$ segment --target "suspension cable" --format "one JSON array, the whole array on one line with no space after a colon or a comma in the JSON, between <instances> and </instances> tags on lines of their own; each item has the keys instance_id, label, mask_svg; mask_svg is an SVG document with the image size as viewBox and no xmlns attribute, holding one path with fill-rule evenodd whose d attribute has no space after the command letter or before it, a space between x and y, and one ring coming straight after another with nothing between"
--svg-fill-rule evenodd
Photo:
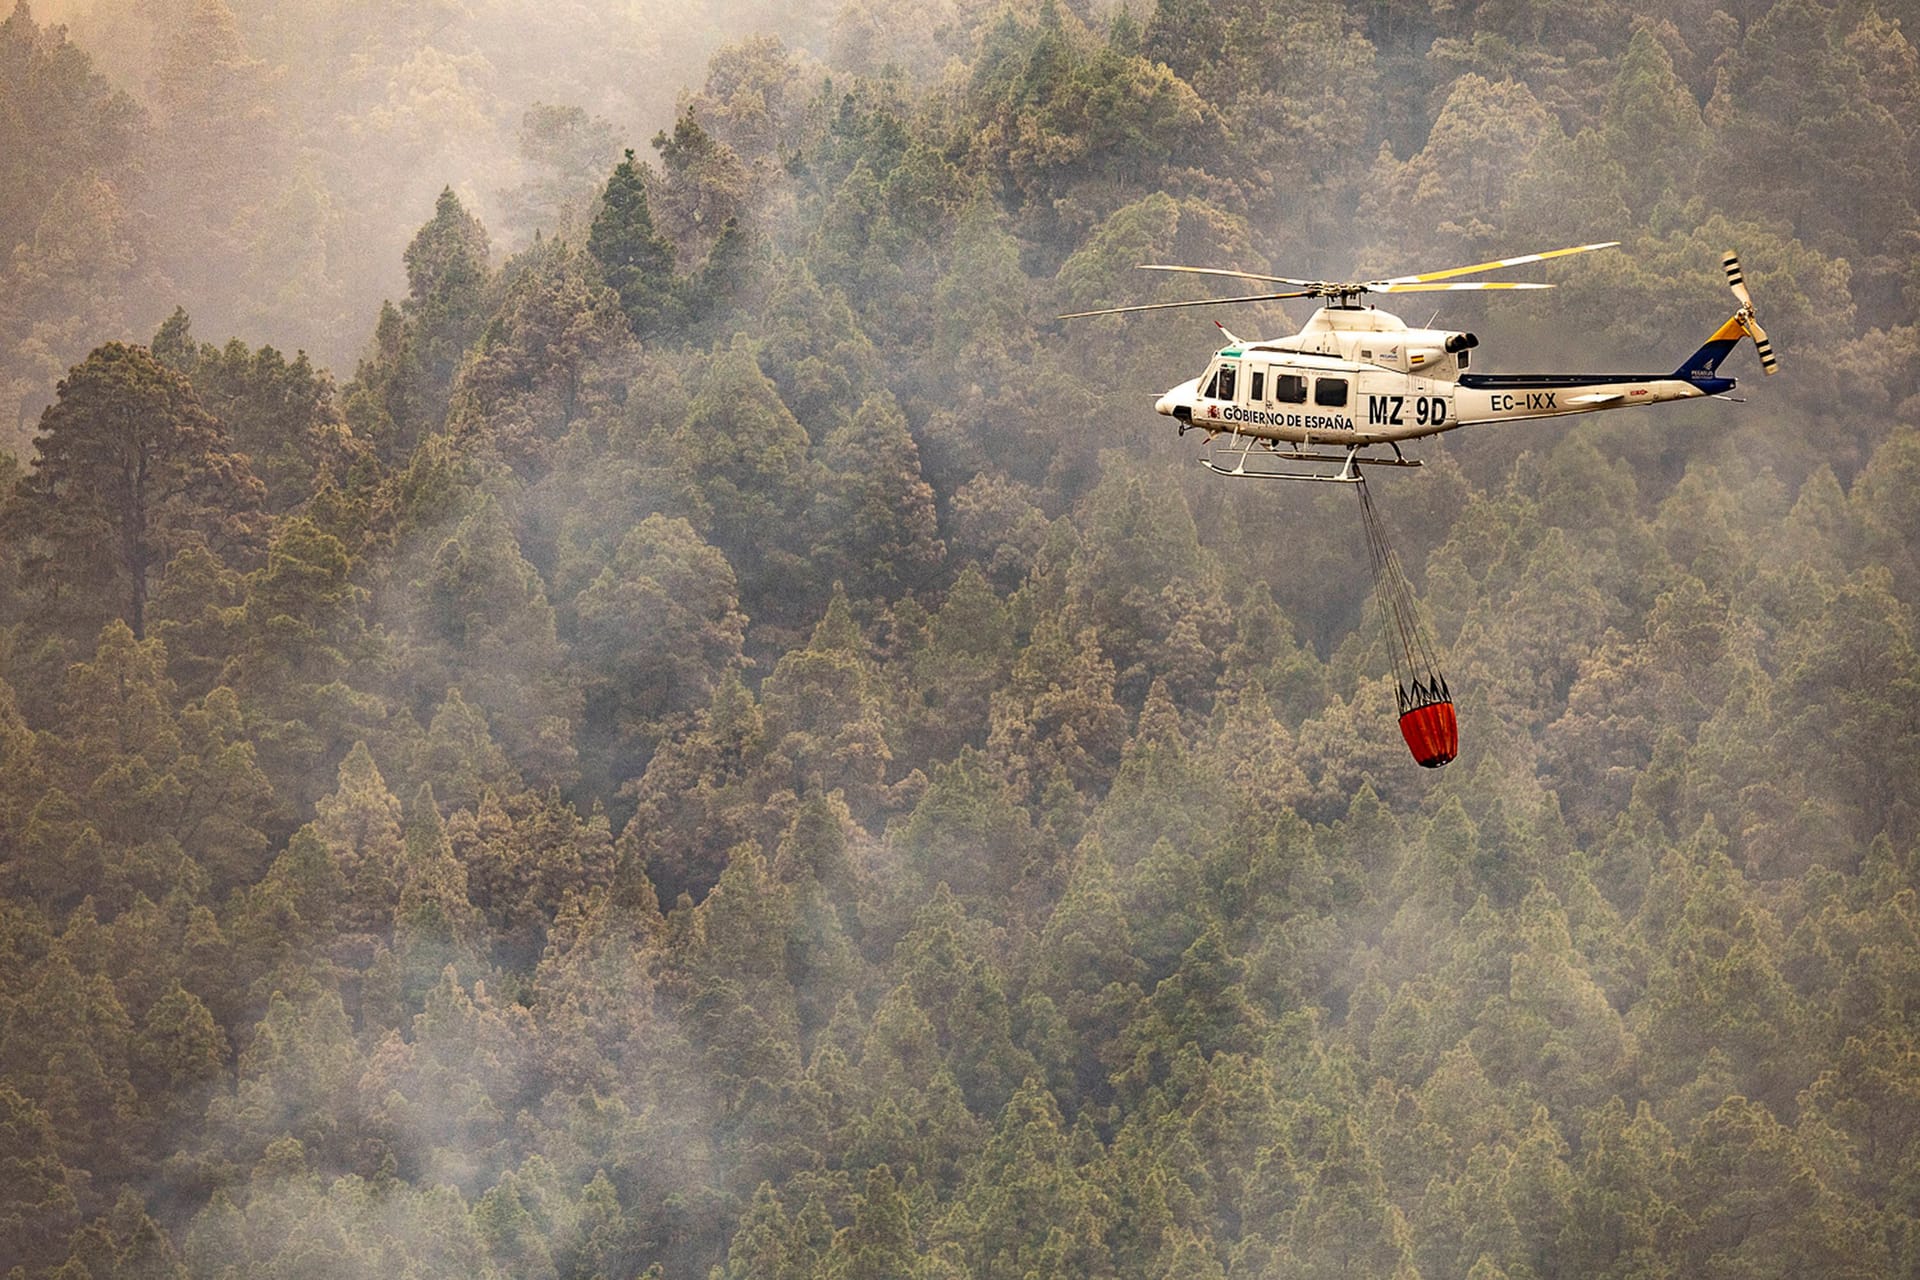
<instances>
[{"instance_id":1,"label":"suspension cable","mask_svg":"<svg viewBox=\"0 0 1920 1280\"><path fill-rule=\"evenodd\" d=\"M1421 621L1410 585L1363 478L1354 487L1359 495L1372 575L1386 643L1394 668L1402 711L1449 697L1432 643Z\"/></svg>"}]
</instances>

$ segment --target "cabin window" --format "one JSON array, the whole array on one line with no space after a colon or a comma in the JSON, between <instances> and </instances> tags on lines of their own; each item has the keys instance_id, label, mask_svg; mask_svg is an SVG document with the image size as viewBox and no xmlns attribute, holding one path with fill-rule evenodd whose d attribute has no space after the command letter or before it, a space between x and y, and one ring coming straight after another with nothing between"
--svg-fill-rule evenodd
<instances>
[{"instance_id":1,"label":"cabin window","mask_svg":"<svg viewBox=\"0 0 1920 1280\"><path fill-rule=\"evenodd\" d=\"M1235 400L1236 384L1236 368L1231 365L1222 365L1218 374L1218 388L1216 398L1228 401Z\"/></svg>"},{"instance_id":2,"label":"cabin window","mask_svg":"<svg viewBox=\"0 0 1920 1280\"><path fill-rule=\"evenodd\" d=\"M1274 377L1273 399L1278 403L1297 404L1304 403L1307 396L1306 379L1301 376L1280 374Z\"/></svg>"},{"instance_id":3,"label":"cabin window","mask_svg":"<svg viewBox=\"0 0 1920 1280\"><path fill-rule=\"evenodd\" d=\"M1349 384L1345 378L1323 378L1316 379L1314 402L1317 406L1340 407L1347 405Z\"/></svg>"},{"instance_id":4,"label":"cabin window","mask_svg":"<svg viewBox=\"0 0 1920 1280\"><path fill-rule=\"evenodd\" d=\"M1264 385L1266 374L1265 369L1254 369L1249 372L1249 400L1253 403L1260 403L1264 401Z\"/></svg>"},{"instance_id":5,"label":"cabin window","mask_svg":"<svg viewBox=\"0 0 1920 1280\"><path fill-rule=\"evenodd\" d=\"M1218 377L1217 371L1207 378L1200 392L1202 398L1215 398L1215 388Z\"/></svg>"}]
</instances>

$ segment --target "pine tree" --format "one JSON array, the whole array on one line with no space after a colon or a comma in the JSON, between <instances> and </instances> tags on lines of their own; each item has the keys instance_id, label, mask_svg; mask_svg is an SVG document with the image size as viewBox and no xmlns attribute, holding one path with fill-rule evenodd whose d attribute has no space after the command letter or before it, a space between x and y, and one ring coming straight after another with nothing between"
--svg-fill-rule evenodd
<instances>
[{"instance_id":1,"label":"pine tree","mask_svg":"<svg viewBox=\"0 0 1920 1280\"><path fill-rule=\"evenodd\" d=\"M22 480L7 511L10 535L23 541L25 574L44 591L53 616L90 635L106 617L119 616L143 639L150 588L173 555L198 537L227 554L243 554L257 543L263 488L181 376L164 366L143 348L110 342L95 351L60 384L58 400L42 417L31 474Z\"/></svg>"},{"instance_id":2,"label":"pine tree","mask_svg":"<svg viewBox=\"0 0 1920 1280\"><path fill-rule=\"evenodd\" d=\"M561 442L582 422L593 422L624 397L625 388L611 385L603 370L631 347L615 294L598 280L588 257L556 239L530 248L507 264L505 295L495 307L459 379L452 411L456 433L463 441L484 442L504 460L524 472L539 476L550 467Z\"/></svg>"},{"instance_id":3,"label":"pine tree","mask_svg":"<svg viewBox=\"0 0 1920 1280\"><path fill-rule=\"evenodd\" d=\"M316 817L310 828L335 864L347 888L349 907L342 925L351 930L381 931L391 922L394 902L403 876L405 853L399 800L390 792L365 742L357 742L339 766L337 791L316 803Z\"/></svg>"},{"instance_id":4,"label":"pine tree","mask_svg":"<svg viewBox=\"0 0 1920 1280\"><path fill-rule=\"evenodd\" d=\"M686 725L709 702L721 677L744 664L742 649L747 620L740 610L736 578L724 554L707 544L686 520L656 514L648 517L622 539L611 563L574 601L580 627L574 652L588 673L588 717L594 728L610 733L623 748Z\"/></svg>"},{"instance_id":5,"label":"pine tree","mask_svg":"<svg viewBox=\"0 0 1920 1280\"><path fill-rule=\"evenodd\" d=\"M571 726L579 714L581 697L567 672L555 614L538 571L525 557L515 531L500 503L486 494L470 506L453 531L426 543L406 603L414 633L402 673L412 695L432 706L453 683L486 714L510 761L537 784L570 783L577 773Z\"/></svg>"},{"instance_id":6,"label":"pine tree","mask_svg":"<svg viewBox=\"0 0 1920 1280\"><path fill-rule=\"evenodd\" d=\"M649 208L645 170L629 148L604 187L586 247L598 264L607 283L616 293L636 337L646 340L674 330L683 314L679 282L674 274L674 247L657 231Z\"/></svg>"},{"instance_id":7,"label":"pine tree","mask_svg":"<svg viewBox=\"0 0 1920 1280\"><path fill-rule=\"evenodd\" d=\"M894 1280L912 1275L916 1255L909 1219L909 1206L890 1167L883 1163L868 1170L864 1195L857 1201L851 1225L837 1234L822 1267L822 1276L829 1280Z\"/></svg>"},{"instance_id":8,"label":"pine tree","mask_svg":"<svg viewBox=\"0 0 1920 1280\"><path fill-rule=\"evenodd\" d=\"M1056 1102L1037 1082L1029 1080L1006 1105L996 1132L976 1165L965 1196L946 1229L958 1238L975 1280L1020 1280L1029 1274L1101 1276L1109 1271L1107 1204L1075 1166Z\"/></svg>"},{"instance_id":9,"label":"pine tree","mask_svg":"<svg viewBox=\"0 0 1920 1280\"><path fill-rule=\"evenodd\" d=\"M448 187L438 197L433 218L421 227L404 252L410 294L403 307L414 357L419 361L429 404L441 406L471 343L479 334L487 318L487 293L491 283L490 248L485 229Z\"/></svg>"},{"instance_id":10,"label":"pine tree","mask_svg":"<svg viewBox=\"0 0 1920 1280\"><path fill-rule=\"evenodd\" d=\"M63 1256L67 1236L80 1219L73 1172L60 1159L52 1124L45 1111L8 1084L0 1083L0 1236L12 1242L10 1250L18 1266L50 1267Z\"/></svg>"},{"instance_id":11,"label":"pine tree","mask_svg":"<svg viewBox=\"0 0 1920 1280\"><path fill-rule=\"evenodd\" d=\"M715 352L672 442L675 453L712 516L707 538L722 550L738 576L747 613L757 618L770 611L783 619L799 607L803 588L819 579L805 552L813 543L807 515L823 485L819 464L810 456L808 437L761 369L751 346L742 335L727 350Z\"/></svg>"},{"instance_id":12,"label":"pine tree","mask_svg":"<svg viewBox=\"0 0 1920 1280\"><path fill-rule=\"evenodd\" d=\"M921 474L918 449L892 396L883 392L863 403L851 422L829 435L826 445L828 485L817 522L824 535L814 554L827 562L856 598L892 598L903 588L921 587L940 564L945 549L938 537L932 490Z\"/></svg>"}]
</instances>

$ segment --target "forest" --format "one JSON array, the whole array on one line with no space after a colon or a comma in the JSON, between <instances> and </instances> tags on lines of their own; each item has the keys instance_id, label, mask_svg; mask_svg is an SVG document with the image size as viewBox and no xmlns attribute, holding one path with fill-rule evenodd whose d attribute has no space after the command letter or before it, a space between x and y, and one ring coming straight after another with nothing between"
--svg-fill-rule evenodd
<instances>
[{"instance_id":1,"label":"forest","mask_svg":"<svg viewBox=\"0 0 1920 1280\"><path fill-rule=\"evenodd\" d=\"M571 1280L1785 1280L1920 1276L1920 20L1911 0L847 0L843 3L443 0L17 0L0 26L0 1267L9 1280L525 1277ZM1458 432L1372 484L1460 710L1460 757L1434 772L1408 758L1357 505L1345 486L1255 485L1210 477L1152 404L1219 345L1211 309L1059 322L1060 313L1205 296L1205 285L1134 270L1161 261L1353 280L1599 241L1622 247L1531 269L1553 292L1436 296L1488 370L1672 368L1732 311L1719 255L1738 249L1783 375L1736 351L1741 399ZM1220 315L1238 333L1287 334L1310 312L1271 303Z\"/></svg>"}]
</instances>

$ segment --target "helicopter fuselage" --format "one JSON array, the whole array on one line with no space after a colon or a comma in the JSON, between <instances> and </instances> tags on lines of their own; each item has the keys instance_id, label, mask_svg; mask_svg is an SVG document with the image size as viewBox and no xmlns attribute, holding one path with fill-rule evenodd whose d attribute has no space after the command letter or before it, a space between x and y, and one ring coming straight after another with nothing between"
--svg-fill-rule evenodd
<instances>
[{"instance_id":1,"label":"helicopter fuselage","mask_svg":"<svg viewBox=\"0 0 1920 1280\"><path fill-rule=\"evenodd\" d=\"M1732 320L1681 368L1669 374L1474 374L1467 370L1478 339L1470 333L1410 328L1396 316L1368 307L1325 307L1296 335L1268 342L1234 342L1217 352L1205 373L1169 390L1155 405L1159 413L1178 419L1182 431L1193 428L1276 442L1353 447L1407 441L1470 425L1545 418L1725 394L1736 383L1717 374L1718 360L1741 336Z\"/></svg>"}]
</instances>

